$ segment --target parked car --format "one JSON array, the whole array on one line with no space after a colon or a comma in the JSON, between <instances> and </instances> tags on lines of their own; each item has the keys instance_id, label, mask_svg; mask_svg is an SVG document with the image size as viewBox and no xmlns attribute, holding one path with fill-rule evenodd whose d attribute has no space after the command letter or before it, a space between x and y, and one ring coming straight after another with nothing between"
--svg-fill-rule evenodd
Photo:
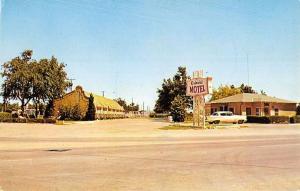
<instances>
[{"instance_id":1,"label":"parked car","mask_svg":"<svg viewBox=\"0 0 300 191\"><path fill-rule=\"evenodd\" d=\"M241 124L245 122L246 122L247 118L246 116L238 115L234 115L232 112L228 111L218 111L220 112L215 112L211 115L206 118L207 122L211 124L217 124L221 122L226 123L236 123Z\"/></svg>"}]
</instances>

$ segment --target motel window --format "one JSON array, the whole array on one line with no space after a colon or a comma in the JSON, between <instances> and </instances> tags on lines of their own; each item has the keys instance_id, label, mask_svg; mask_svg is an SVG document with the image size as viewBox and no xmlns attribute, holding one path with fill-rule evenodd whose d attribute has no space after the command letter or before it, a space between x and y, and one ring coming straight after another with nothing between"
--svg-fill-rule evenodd
<instances>
[{"instance_id":1,"label":"motel window","mask_svg":"<svg viewBox=\"0 0 300 191\"><path fill-rule=\"evenodd\" d=\"M258 108L256 108L256 116L260 116L260 109Z\"/></svg>"},{"instance_id":2,"label":"motel window","mask_svg":"<svg viewBox=\"0 0 300 191\"><path fill-rule=\"evenodd\" d=\"M249 115L251 115L251 108L246 108L246 113L247 117Z\"/></svg>"},{"instance_id":3,"label":"motel window","mask_svg":"<svg viewBox=\"0 0 300 191\"><path fill-rule=\"evenodd\" d=\"M228 106L224 106L224 111L228 111Z\"/></svg>"},{"instance_id":4,"label":"motel window","mask_svg":"<svg viewBox=\"0 0 300 191\"><path fill-rule=\"evenodd\" d=\"M269 116L269 109L270 108L266 107L264 109L264 114L265 116Z\"/></svg>"},{"instance_id":5,"label":"motel window","mask_svg":"<svg viewBox=\"0 0 300 191\"><path fill-rule=\"evenodd\" d=\"M211 108L211 114L214 114L212 113L217 112L217 108Z\"/></svg>"},{"instance_id":6,"label":"motel window","mask_svg":"<svg viewBox=\"0 0 300 191\"><path fill-rule=\"evenodd\" d=\"M275 116L278 116L279 114L279 109L277 108L275 108Z\"/></svg>"}]
</instances>

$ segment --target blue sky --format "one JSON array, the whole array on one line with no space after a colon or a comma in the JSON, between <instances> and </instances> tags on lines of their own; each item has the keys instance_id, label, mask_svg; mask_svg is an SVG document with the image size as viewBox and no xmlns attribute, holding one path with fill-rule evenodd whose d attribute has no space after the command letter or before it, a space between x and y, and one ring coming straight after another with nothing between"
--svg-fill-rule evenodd
<instances>
[{"instance_id":1,"label":"blue sky","mask_svg":"<svg viewBox=\"0 0 300 191\"><path fill-rule=\"evenodd\" d=\"M161 84L163 78L171 77L176 71L178 66L186 66L190 75L194 70L202 69L213 78L214 87L224 84L233 84L248 83L247 60L248 54L249 74L249 84L258 90L262 89L270 95L300 102L300 0L156 0L116 0L112 1L88 0L1 0L2 6L0 32L0 64L18 55L25 49L32 49L36 59L53 55L66 64L69 77L77 80L73 83L82 85L86 90L100 93L103 89L108 97L122 97L129 101L132 99L140 104L144 101L146 106L153 106L157 97L156 90Z\"/></svg>"}]
</instances>

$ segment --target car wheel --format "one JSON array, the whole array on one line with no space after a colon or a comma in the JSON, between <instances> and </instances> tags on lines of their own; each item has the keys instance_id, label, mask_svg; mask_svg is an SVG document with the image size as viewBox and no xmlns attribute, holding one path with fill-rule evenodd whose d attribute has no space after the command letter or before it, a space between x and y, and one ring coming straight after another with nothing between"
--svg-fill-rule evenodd
<instances>
[{"instance_id":1,"label":"car wheel","mask_svg":"<svg viewBox=\"0 0 300 191\"><path fill-rule=\"evenodd\" d=\"M213 122L215 123L213 124L219 124L221 122L218 120Z\"/></svg>"},{"instance_id":2,"label":"car wheel","mask_svg":"<svg viewBox=\"0 0 300 191\"><path fill-rule=\"evenodd\" d=\"M244 122L244 120L240 120L239 119L238 124L243 124Z\"/></svg>"}]
</instances>

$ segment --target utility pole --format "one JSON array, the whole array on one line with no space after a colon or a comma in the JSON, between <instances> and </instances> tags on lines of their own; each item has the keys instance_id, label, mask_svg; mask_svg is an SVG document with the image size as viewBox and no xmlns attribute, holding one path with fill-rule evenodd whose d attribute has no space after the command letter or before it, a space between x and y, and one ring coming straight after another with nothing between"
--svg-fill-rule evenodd
<instances>
[{"instance_id":1,"label":"utility pole","mask_svg":"<svg viewBox=\"0 0 300 191\"><path fill-rule=\"evenodd\" d=\"M143 117L145 112L144 107L144 101L143 103L143 107L142 105L143 109Z\"/></svg>"},{"instance_id":2,"label":"utility pole","mask_svg":"<svg viewBox=\"0 0 300 191\"><path fill-rule=\"evenodd\" d=\"M249 69L248 56L248 52L247 54L247 58L246 56L247 62L247 74L248 86L250 85L249 82Z\"/></svg>"},{"instance_id":3,"label":"utility pole","mask_svg":"<svg viewBox=\"0 0 300 191\"><path fill-rule=\"evenodd\" d=\"M105 95L105 91L99 91L102 92L102 96L104 97Z\"/></svg>"}]
</instances>

